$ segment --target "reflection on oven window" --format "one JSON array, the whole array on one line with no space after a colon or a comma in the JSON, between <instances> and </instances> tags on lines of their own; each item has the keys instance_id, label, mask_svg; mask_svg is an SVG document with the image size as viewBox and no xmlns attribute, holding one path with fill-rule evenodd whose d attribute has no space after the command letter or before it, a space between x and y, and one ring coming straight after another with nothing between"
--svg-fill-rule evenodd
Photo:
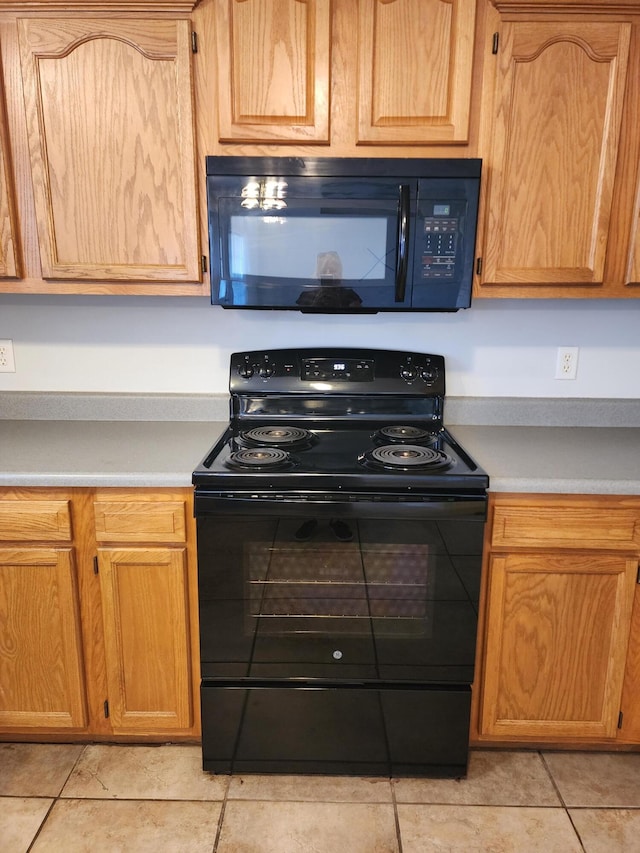
<instances>
[{"instance_id":1,"label":"reflection on oven window","mask_svg":"<svg viewBox=\"0 0 640 853\"><path fill-rule=\"evenodd\" d=\"M426 530L422 541L385 542L378 527L363 521L349 521L352 540L342 541L336 537L332 521L313 525L313 541L295 538L301 522L281 520L274 541L254 541L245 545L245 565L248 571L249 596L246 630L263 635L317 634L428 637L432 629L436 567L435 550Z\"/></svg>"}]
</instances>

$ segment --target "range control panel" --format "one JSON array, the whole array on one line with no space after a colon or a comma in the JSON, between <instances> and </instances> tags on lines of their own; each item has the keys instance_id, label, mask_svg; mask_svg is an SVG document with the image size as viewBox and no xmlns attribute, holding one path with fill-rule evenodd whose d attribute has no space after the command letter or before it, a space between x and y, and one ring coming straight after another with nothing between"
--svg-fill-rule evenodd
<instances>
[{"instance_id":1,"label":"range control panel","mask_svg":"<svg viewBox=\"0 0 640 853\"><path fill-rule=\"evenodd\" d=\"M289 393L312 394L317 393L426 394L430 396L445 396L445 366L443 356L415 352L341 348L319 348L315 349L285 349L238 352L231 355L230 391L237 394Z\"/></svg>"}]
</instances>

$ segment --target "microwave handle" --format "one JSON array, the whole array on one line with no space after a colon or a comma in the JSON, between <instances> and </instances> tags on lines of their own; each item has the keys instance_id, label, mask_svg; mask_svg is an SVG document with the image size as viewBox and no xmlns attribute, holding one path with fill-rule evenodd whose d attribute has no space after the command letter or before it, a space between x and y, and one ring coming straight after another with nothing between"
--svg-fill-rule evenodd
<instances>
[{"instance_id":1,"label":"microwave handle","mask_svg":"<svg viewBox=\"0 0 640 853\"><path fill-rule=\"evenodd\" d=\"M405 298L408 263L409 224L410 214L410 189L409 185L404 184L399 186L399 210L397 236L396 272L395 291L395 302L403 302Z\"/></svg>"}]
</instances>

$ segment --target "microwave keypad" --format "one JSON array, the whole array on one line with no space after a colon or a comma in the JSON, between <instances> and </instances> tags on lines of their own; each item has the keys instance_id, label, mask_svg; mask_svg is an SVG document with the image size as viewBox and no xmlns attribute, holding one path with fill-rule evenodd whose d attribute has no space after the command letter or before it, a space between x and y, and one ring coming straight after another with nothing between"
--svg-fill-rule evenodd
<instances>
[{"instance_id":1,"label":"microwave keypad","mask_svg":"<svg viewBox=\"0 0 640 853\"><path fill-rule=\"evenodd\" d=\"M459 222L458 218L425 217L424 222L424 237L422 257L422 278L454 278Z\"/></svg>"}]
</instances>

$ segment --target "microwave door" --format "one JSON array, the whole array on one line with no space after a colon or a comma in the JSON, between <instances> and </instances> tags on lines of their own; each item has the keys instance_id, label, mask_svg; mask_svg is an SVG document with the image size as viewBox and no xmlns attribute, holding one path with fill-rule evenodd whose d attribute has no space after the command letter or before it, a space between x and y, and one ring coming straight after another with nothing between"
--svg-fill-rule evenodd
<instances>
[{"instance_id":1,"label":"microwave door","mask_svg":"<svg viewBox=\"0 0 640 853\"><path fill-rule=\"evenodd\" d=\"M393 186L385 187L387 197L361 198L286 198L286 205L276 210L247 210L237 198L219 198L212 228L212 302L228 307L279 308L310 312L361 313L402 308L410 303L410 263L412 255L409 245L410 187L403 187L399 197L398 183L394 180Z\"/></svg>"}]
</instances>

